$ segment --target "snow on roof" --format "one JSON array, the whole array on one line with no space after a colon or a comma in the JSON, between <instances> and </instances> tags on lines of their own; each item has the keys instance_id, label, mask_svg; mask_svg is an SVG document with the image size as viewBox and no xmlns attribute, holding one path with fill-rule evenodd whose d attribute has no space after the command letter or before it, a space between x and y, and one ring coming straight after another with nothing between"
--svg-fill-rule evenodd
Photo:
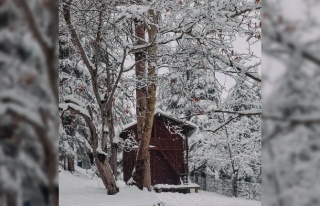
<instances>
[{"instance_id":1,"label":"snow on roof","mask_svg":"<svg viewBox=\"0 0 320 206\"><path fill-rule=\"evenodd\" d=\"M154 115L160 115L168 118L173 120L184 124L185 125L187 125L194 128L194 129L198 130L198 126L195 124L189 121L185 121L174 117L170 115L170 114L163 111L159 109L156 109ZM137 124L137 121L134 121L124 126L123 127L123 131Z\"/></svg>"},{"instance_id":2,"label":"snow on roof","mask_svg":"<svg viewBox=\"0 0 320 206\"><path fill-rule=\"evenodd\" d=\"M137 121L134 121L130 123L123 126L123 130L125 130L131 127L136 124L137 124Z\"/></svg>"}]
</instances>

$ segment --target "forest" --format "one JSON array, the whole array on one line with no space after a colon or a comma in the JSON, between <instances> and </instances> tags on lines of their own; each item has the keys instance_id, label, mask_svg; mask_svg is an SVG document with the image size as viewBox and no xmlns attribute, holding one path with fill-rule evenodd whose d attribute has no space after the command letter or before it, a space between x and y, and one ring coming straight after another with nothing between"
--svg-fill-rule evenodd
<instances>
[{"instance_id":1,"label":"forest","mask_svg":"<svg viewBox=\"0 0 320 206\"><path fill-rule=\"evenodd\" d=\"M119 190L116 185L116 180L123 177L122 153L127 143L118 137L124 126L136 120L138 144L137 158L133 175L134 184L141 189L145 187L151 191L150 162L149 145L155 110L159 109L180 120L192 122L198 126L197 134L188 139L189 149L189 172L205 166L205 173L226 180L261 183L261 64L259 46L261 40L260 1L219 1L215 2L195 1L101 1L70 0L59 3L59 114L60 118L59 139L59 164L68 170L74 171L74 166L79 160L84 168L94 170L101 179L109 195L116 194ZM89 153L95 161L91 164Z\"/></svg>"},{"instance_id":2,"label":"forest","mask_svg":"<svg viewBox=\"0 0 320 206\"><path fill-rule=\"evenodd\" d=\"M222 0L216 1L194 0L26 0L0 0L0 206L61 205L137 205L141 206L162 205L258 206L262 203L251 196L243 196L243 185L262 186L263 205L286 206L320 205L319 190L320 151L319 130L319 67L320 63L319 50L319 16L320 2L315 0ZM154 115L158 112L197 129L188 139L188 174L192 183L201 185L200 193L181 194L173 192L155 193L150 177L150 156ZM135 167L130 187L123 181L124 165L124 153L138 150ZM135 124L139 133L129 141L119 138L122 131ZM180 128L168 125L167 130L177 135L182 134Z\"/></svg>"}]
</instances>

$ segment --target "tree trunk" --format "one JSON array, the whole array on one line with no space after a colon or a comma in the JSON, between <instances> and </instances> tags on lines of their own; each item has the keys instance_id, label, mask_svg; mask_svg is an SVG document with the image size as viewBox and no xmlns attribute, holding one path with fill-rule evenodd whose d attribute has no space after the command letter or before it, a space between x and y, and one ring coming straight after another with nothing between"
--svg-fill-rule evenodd
<instances>
[{"instance_id":1,"label":"tree trunk","mask_svg":"<svg viewBox=\"0 0 320 206\"><path fill-rule=\"evenodd\" d=\"M111 167L113 173L116 179L117 179L117 151L118 145L115 143L111 143L111 157L110 155L109 163Z\"/></svg>"},{"instance_id":2,"label":"tree trunk","mask_svg":"<svg viewBox=\"0 0 320 206\"><path fill-rule=\"evenodd\" d=\"M114 176L117 177L117 143L112 142L114 141L115 134L114 127L113 117L112 108L111 106L109 113L108 111L107 117L108 121L107 120L108 130L108 135L110 140L111 148L111 155L109 161L109 163L113 172Z\"/></svg>"},{"instance_id":3,"label":"tree trunk","mask_svg":"<svg viewBox=\"0 0 320 206\"><path fill-rule=\"evenodd\" d=\"M98 145L98 137L96 128L94 124L90 118L76 110L72 110L74 111L81 115L85 120L90 130L92 141L93 157L95 161L99 174L100 177L104 185L107 190L107 195L112 195L116 194L119 190L119 189L116 184L115 178L113 174L108 161L106 161L100 162L97 151ZM89 113L93 113L92 112L89 106Z\"/></svg>"},{"instance_id":4,"label":"tree trunk","mask_svg":"<svg viewBox=\"0 0 320 206\"><path fill-rule=\"evenodd\" d=\"M64 169L66 172L67 168L67 157L65 155L63 159L64 161Z\"/></svg>"},{"instance_id":5,"label":"tree trunk","mask_svg":"<svg viewBox=\"0 0 320 206\"><path fill-rule=\"evenodd\" d=\"M90 129L92 140L93 157L95 161L99 174L100 177L105 187L108 191L107 192L108 195L112 195L116 194L119 190L119 188L117 187L115 179L111 169L108 161L100 162L98 156L97 152L98 144L98 138L95 126L90 118L84 115L82 115Z\"/></svg>"},{"instance_id":6,"label":"tree trunk","mask_svg":"<svg viewBox=\"0 0 320 206\"><path fill-rule=\"evenodd\" d=\"M135 173L133 177L137 184L138 188L143 189L144 186L151 192L151 177L150 158L149 145L151 137L154 118L155 107L156 103L156 71L157 49L156 45L153 46L148 48L146 52L148 56L148 69L146 72L145 63L145 51L140 52L136 54L136 73L137 79L140 84L141 85L137 84L136 92L137 104L136 111L137 109L137 130L139 142L139 148L137 154L135 169ZM137 23L135 28L136 36L140 38L136 44L138 45L145 44L140 39L145 39L145 28L141 24ZM149 41L153 41L156 37L157 33L157 29L155 25L151 24L153 25L149 25L148 34ZM148 12L154 24L158 23L157 22L157 14L155 14L154 10L149 10Z\"/></svg>"},{"instance_id":7,"label":"tree trunk","mask_svg":"<svg viewBox=\"0 0 320 206\"><path fill-rule=\"evenodd\" d=\"M234 197L238 197L237 196L238 187L237 189L238 174L238 170L235 170L232 177L232 182L231 180L232 184L232 193Z\"/></svg>"},{"instance_id":8,"label":"tree trunk","mask_svg":"<svg viewBox=\"0 0 320 206\"><path fill-rule=\"evenodd\" d=\"M135 70L137 80L136 89L136 104L137 126L137 132L139 144L136 161L135 170L133 175L133 179L136 183L139 189L143 189L144 183L145 166L147 161L146 149L144 148L145 144L145 137L144 133L146 110L146 98L147 92L146 87L144 82L146 77L145 60L146 55L144 50L135 54L135 59L136 63ZM137 41L137 45L143 45L145 37L145 29L142 22L138 21L135 21L135 35L140 38Z\"/></svg>"},{"instance_id":9,"label":"tree trunk","mask_svg":"<svg viewBox=\"0 0 320 206\"><path fill-rule=\"evenodd\" d=\"M73 172L75 170L74 167L74 157L72 155L68 155L67 157L68 161L68 165L67 170Z\"/></svg>"},{"instance_id":10,"label":"tree trunk","mask_svg":"<svg viewBox=\"0 0 320 206\"><path fill-rule=\"evenodd\" d=\"M100 177L105 186L108 191L107 192L108 195L112 195L116 194L119 190L119 189L116 184L115 178L113 174L109 164L107 160L103 161L105 162L100 162L98 156L97 152L97 140L94 140L96 143L94 146L93 144L93 154L94 158L99 174Z\"/></svg>"},{"instance_id":11,"label":"tree trunk","mask_svg":"<svg viewBox=\"0 0 320 206\"><path fill-rule=\"evenodd\" d=\"M152 128L154 120L154 115L156 103L156 87L157 75L156 71L157 53L158 48L156 44L147 49L148 61L148 67L147 71L148 79L148 95L146 109L147 109L145 121L145 133L144 131L145 139L145 144L143 148L146 150L146 156L144 180L144 187L147 187L150 192L151 188L151 174L150 155L149 146L152 132ZM150 42L157 37L157 29L154 24L158 24L158 17L154 10L150 9L148 12L153 24L149 25L148 34L148 38Z\"/></svg>"},{"instance_id":12,"label":"tree trunk","mask_svg":"<svg viewBox=\"0 0 320 206\"><path fill-rule=\"evenodd\" d=\"M106 160L105 163L101 163L99 160L96 152L94 152L94 157L97 168L101 179L105 186L107 190L107 194L109 195L113 195L120 191L116 184L115 178L110 167L110 166Z\"/></svg>"}]
</instances>

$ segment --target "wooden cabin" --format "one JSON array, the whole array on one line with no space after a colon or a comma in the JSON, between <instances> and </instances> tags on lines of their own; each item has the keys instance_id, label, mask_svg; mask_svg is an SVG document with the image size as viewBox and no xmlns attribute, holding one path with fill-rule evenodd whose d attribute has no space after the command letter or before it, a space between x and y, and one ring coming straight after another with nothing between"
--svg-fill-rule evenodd
<instances>
[{"instance_id":1,"label":"wooden cabin","mask_svg":"<svg viewBox=\"0 0 320 206\"><path fill-rule=\"evenodd\" d=\"M188 138L196 131L197 127L196 125L190 122L180 120L169 115L160 110L156 110L154 117L154 121L152 129L152 133L149 147L150 153L151 175L151 185L161 184L180 185L182 181L188 181ZM131 149L131 150L123 152L123 161L124 181L127 183L132 176L132 172L135 164L137 150L137 146ZM134 122L124 127L120 137L125 140L132 134L137 142L137 124Z\"/></svg>"}]
</instances>

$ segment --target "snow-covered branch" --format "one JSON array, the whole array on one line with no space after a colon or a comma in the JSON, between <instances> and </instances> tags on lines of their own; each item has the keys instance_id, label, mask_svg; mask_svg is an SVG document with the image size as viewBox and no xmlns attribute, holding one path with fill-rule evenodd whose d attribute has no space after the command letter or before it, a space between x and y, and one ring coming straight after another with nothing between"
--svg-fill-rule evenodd
<instances>
[{"instance_id":1,"label":"snow-covered branch","mask_svg":"<svg viewBox=\"0 0 320 206\"><path fill-rule=\"evenodd\" d=\"M183 133L183 128L182 130L181 126L175 125L173 124L168 120L166 124L165 125L165 126L171 134L176 134L180 136L184 139L186 138L184 134Z\"/></svg>"},{"instance_id":2,"label":"snow-covered branch","mask_svg":"<svg viewBox=\"0 0 320 206\"><path fill-rule=\"evenodd\" d=\"M205 131L209 131L213 133L217 132L219 130L224 127L235 119L240 117L243 115L237 115L239 116L231 117L230 119L216 127L217 128L209 129L205 129Z\"/></svg>"},{"instance_id":3,"label":"snow-covered branch","mask_svg":"<svg viewBox=\"0 0 320 206\"><path fill-rule=\"evenodd\" d=\"M60 110L65 111L70 108L74 110L75 111L76 111L82 115L84 115L89 118L91 118L89 114L88 110L76 104L72 103L63 103L59 104L59 109L62 109Z\"/></svg>"}]
</instances>

